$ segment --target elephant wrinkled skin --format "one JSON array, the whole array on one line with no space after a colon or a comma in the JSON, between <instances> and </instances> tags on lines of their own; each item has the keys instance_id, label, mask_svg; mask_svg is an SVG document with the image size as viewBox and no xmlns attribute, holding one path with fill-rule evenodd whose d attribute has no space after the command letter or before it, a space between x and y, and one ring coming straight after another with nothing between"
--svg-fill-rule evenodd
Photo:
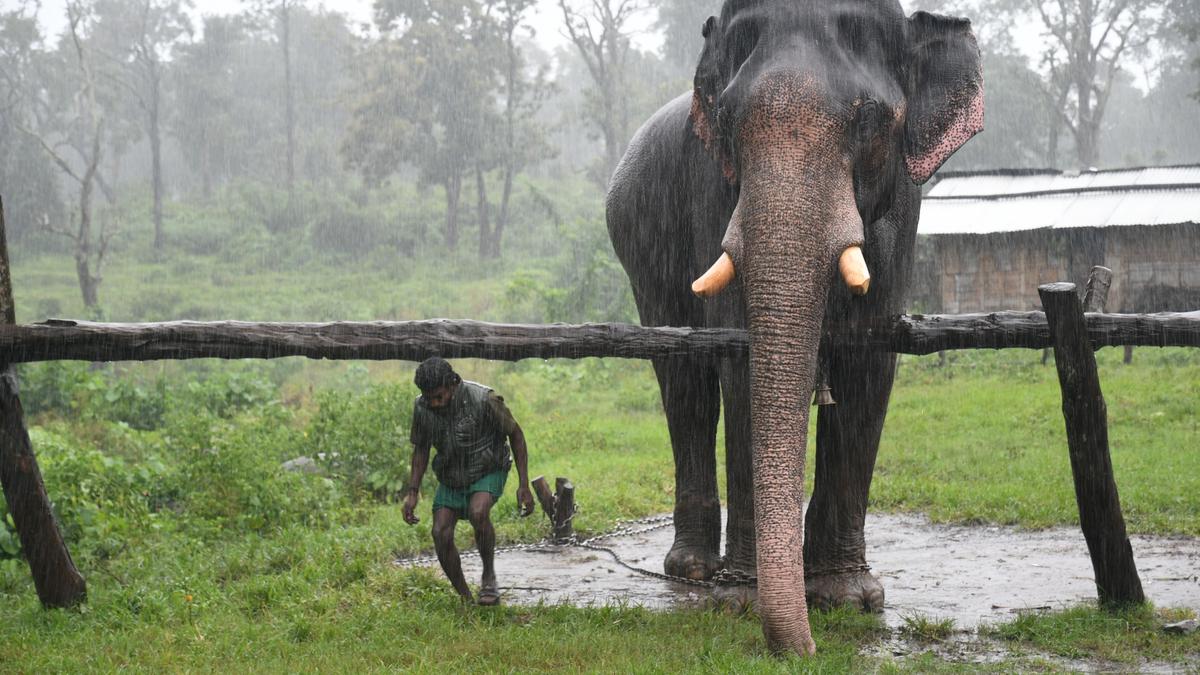
<instances>
[{"instance_id":1,"label":"elephant wrinkled skin","mask_svg":"<svg viewBox=\"0 0 1200 675\"><path fill-rule=\"evenodd\" d=\"M751 343L749 360L672 358L655 361L676 467L675 543L664 564L667 573L704 579L722 566L758 572L757 601L769 647L776 652L813 652L805 599L817 606L849 604L871 611L882 608L883 588L867 569L863 529L868 493L895 369L895 355L854 353L819 344L823 323L899 314L912 268L922 185L959 146L982 128L983 92L979 53L968 21L919 12L906 19L896 1L726 0L720 16L708 19L693 92L666 105L637 133L612 180L608 198L608 225L614 247L631 280L643 325L748 327ZM804 521L804 458L810 402L818 379L830 386L837 404L819 408L814 492ZM716 478L715 435L723 398L728 502L725 556L720 557L720 509ZM703 302L689 288L724 252L733 265L731 289ZM870 276L870 291L858 298L838 278L839 260L860 245Z\"/></svg>"}]
</instances>

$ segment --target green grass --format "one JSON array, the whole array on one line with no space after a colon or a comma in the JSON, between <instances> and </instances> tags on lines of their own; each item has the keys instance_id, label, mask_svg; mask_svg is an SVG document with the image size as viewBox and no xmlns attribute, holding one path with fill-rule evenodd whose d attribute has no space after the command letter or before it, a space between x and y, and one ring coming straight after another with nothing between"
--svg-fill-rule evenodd
<instances>
[{"instance_id":1,"label":"green grass","mask_svg":"<svg viewBox=\"0 0 1200 675\"><path fill-rule=\"evenodd\" d=\"M24 567L15 561L0 561L0 590L10 611L0 629L0 670L40 671L131 670L383 671L394 670L592 670L646 672L702 671L773 672L958 672L976 669L925 653L897 661L859 656L859 650L887 634L875 618L843 613L813 615L820 655L813 661L778 660L766 654L756 620L703 612L652 612L634 608L504 608L496 612L459 607L440 573L394 568L393 557L429 551L429 518L415 528L402 524L397 505L358 506L332 515L328 525L198 539L176 530L145 534L113 558L83 561L90 602L78 612L44 612L37 604ZM1033 353L973 355L944 370L908 360L901 369L875 487L876 508L925 509L946 520L986 519L1029 526L1073 522L1074 509L1052 378ZM670 510L673 497L669 451L652 372L646 364L592 360L581 364L461 362L463 375L491 383L505 394L530 437L533 473L570 476L578 486L583 509L576 523L584 534L609 529L617 520ZM1060 617L1024 616L996 633L1019 651L1126 662L1137 657L1179 661L1200 655L1196 639L1159 636L1149 615L1135 613L1114 618L1091 610L1073 610ZM1124 415L1161 420L1158 434L1145 434L1144 452L1178 456L1175 480L1188 481L1197 459L1172 449L1191 433L1180 394L1196 400L1192 356L1143 350L1129 368L1105 358L1105 381L1124 383ZM1150 529L1195 532L1195 495L1149 508L1128 495L1149 494L1169 483L1152 462L1118 463L1118 477L1128 513L1161 512L1168 518ZM529 541L545 534L542 522L517 518L510 494L496 511L500 542ZM1019 458L986 463L1003 434L1023 444ZM1040 484L1006 475L1022 466L1064 487L1051 499ZM940 639L948 627L933 619L913 620L912 636ZM372 382L408 377L399 366L356 372ZM353 380L354 367L321 365L326 383ZM995 412L998 399L1018 407L1012 414L1031 421L1017 429ZM920 439L922 451L898 458L899 437ZM905 484L921 495L885 502ZM1024 668L1018 660L1002 662L996 669ZM1130 518L1135 529L1147 529L1147 521ZM469 534L460 527L461 544L469 545ZM288 373L288 378L305 378L304 369Z\"/></svg>"},{"instance_id":2,"label":"green grass","mask_svg":"<svg viewBox=\"0 0 1200 675\"><path fill-rule=\"evenodd\" d=\"M1176 663L1190 663L1193 669L1200 654L1200 632L1189 635L1172 635L1161 630L1164 624L1196 617L1192 610L1157 610L1145 605L1114 612L1101 611L1095 607L1083 606L1047 614L1029 613L1023 614L1013 621L988 630L987 634L1004 640L1015 646L1030 648L1069 659L1098 659L1123 664L1135 664L1146 660Z\"/></svg>"},{"instance_id":3,"label":"green grass","mask_svg":"<svg viewBox=\"0 0 1200 675\"><path fill-rule=\"evenodd\" d=\"M1013 350L999 353L960 353L944 368L937 367L937 357L903 358L890 406L871 495L873 509L923 511L936 521L1001 523L1033 528L1076 524L1078 520L1056 372L1052 363L1042 367L1039 352ZM1108 408L1110 446L1114 472L1128 526L1133 532L1200 535L1200 350L1168 349L1138 349L1132 366L1123 365L1119 349L1099 351L1100 377Z\"/></svg>"},{"instance_id":4,"label":"green grass","mask_svg":"<svg viewBox=\"0 0 1200 675\"><path fill-rule=\"evenodd\" d=\"M902 617L903 624L899 630L901 635L923 642L942 641L952 635L956 628L956 621L952 618L941 618L931 617L920 614L907 614Z\"/></svg>"}]
</instances>

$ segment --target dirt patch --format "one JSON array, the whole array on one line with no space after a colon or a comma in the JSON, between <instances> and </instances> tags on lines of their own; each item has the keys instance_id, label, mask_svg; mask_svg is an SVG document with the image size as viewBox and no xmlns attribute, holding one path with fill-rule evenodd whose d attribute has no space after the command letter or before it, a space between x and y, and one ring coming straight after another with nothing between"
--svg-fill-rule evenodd
<instances>
[{"instance_id":1,"label":"dirt patch","mask_svg":"<svg viewBox=\"0 0 1200 675\"><path fill-rule=\"evenodd\" d=\"M930 524L923 516L869 513L866 528L868 560L886 588L885 621L893 628L901 626L906 615L953 619L960 630L1011 620L1017 611L1040 608L1057 609L1096 599L1092 567L1081 531L1071 528L1031 531L996 526L978 527ZM623 603L661 609L704 606L708 589L643 576L627 570L605 553L570 547L543 547L520 551L507 551L497 555L497 570L505 603L525 605L566 603L579 606ZM1152 537L1132 537L1133 550L1147 597L1158 606L1200 609L1200 539ZM674 535L669 525L652 531L609 538L602 542L632 566L659 572ZM477 581L480 571L478 559L466 558L463 565L470 581Z\"/></svg>"}]
</instances>

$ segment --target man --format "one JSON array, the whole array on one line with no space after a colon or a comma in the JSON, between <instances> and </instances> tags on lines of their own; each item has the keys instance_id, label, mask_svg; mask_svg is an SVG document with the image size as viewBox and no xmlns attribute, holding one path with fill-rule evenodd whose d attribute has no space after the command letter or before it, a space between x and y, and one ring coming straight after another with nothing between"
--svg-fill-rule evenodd
<instances>
[{"instance_id":1,"label":"man","mask_svg":"<svg viewBox=\"0 0 1200 675\"><path fill-rule=\"evenodd\" d=\"M509 449L510 443L520 481L516 497L523 517L533 513L534 503L528 480L526 443L521 429L500 397L484 385L462 380L444 359L433 357L421 363L413 380L422 393L414 405L411 439L413 447L411 481L403 512L405 521L412 526L419 522L414 512L420 497L419 488L427 466L431 446L438 450L432 465L439 484L433 504L433 538L440 565L453 586L465 602L473 599L465 580L454 538L458 519L470 519L483 567L478 604L487 606L498 605L500 600L494 568L495 535L489 512L502 495L512 462Z\"/></svg>"}]
</instances>

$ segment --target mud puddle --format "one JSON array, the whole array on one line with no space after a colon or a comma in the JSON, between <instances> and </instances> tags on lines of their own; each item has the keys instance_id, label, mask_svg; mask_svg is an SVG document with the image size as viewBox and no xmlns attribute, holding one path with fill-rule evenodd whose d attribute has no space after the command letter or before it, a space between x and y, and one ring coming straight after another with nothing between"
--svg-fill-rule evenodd
<instances>
[{"instance_id":1,"label":"mud puddle","mask_svg":"<svg viewBox=\"0 0 1200 675\"><path fill-rule=\"evenodd\" d=\"M958 628L970 630L984 624L1009 621L1020 611L1058 609L1096 599L1092 567L1081 531L1071 528L1031 531L995 526L936 525L919 515L869 514L866 526L868 560L886 588L885 620L891 628L902 626L907 615L953 620ZM524 605L565 603L580 606L622 603L660 609L704 606L708 589L640 575L621 566L606 553L571 547L541 547L528 550L500 552L495 563L505 603ZM1200 610L1200 539L1136 536L1131 541L1146 596L1159 607L1182 607ZM604 539L601 544L614 550L627 564L658 572L674 538L672 525L650 531ZM469 581L477 582L481 570L478 558L468 557L462 562Z\"/></svg>"}]
</instances>

